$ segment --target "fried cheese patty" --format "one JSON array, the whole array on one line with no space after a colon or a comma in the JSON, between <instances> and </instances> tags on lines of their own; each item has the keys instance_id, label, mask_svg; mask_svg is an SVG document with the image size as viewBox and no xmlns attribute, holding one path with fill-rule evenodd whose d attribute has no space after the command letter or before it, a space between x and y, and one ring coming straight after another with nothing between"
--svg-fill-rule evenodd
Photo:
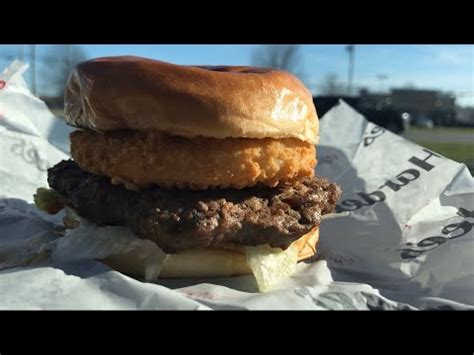
<instances>
[{"instance_id":1,"label":"fried cheese patty","mask_svg":"<svg viewBox=\"0 0 474 355\"><path fill-rule=\"evenodd\" d=\"M114 184L123 184L130 189L145 188L154 185L167 188L187 188L195 190L204 190L210 188L243 188L253 186L259 183L272 187L276 186L281 182L291 182L300 178L313 176L316 163L316 149L313 144L294 138L275 139L271 138L256 139L252 138L229 138L221 139L200 137L194 138L187 138L169 135L156 131L120 131L101 133L90 130L77 130L70 134L72 156L81 168L91 173L109 176Z\"/></svg>"}]
</instances>

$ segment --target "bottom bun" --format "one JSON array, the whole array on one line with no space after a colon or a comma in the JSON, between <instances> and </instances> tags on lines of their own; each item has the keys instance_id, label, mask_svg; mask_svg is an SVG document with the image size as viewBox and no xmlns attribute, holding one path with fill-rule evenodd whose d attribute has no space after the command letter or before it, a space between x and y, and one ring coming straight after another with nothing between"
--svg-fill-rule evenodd
<instances>
[{"instance_id":1,"label":"bottom bun","mask_svg":"<svg viewBox=\"0 0 474 355\"><path fill-rule=\"evenodd\" d=\"M187 250L178 254L170 254L165 261L159 276L161 278L208 278L237 276L251 274L252 272L247 262L247 257L242 247L234 247L236 248L222 249L212 248ZM111 256L103 260L108 266L118 271L131 276L140 277L144 277L145 273L145 263L136 251L125 254ZM319 239L319 228L316 227L292 244L299 251L298 256L298 261L306 259L312 256L316 253L316 245Z\"/></svg>"}]
</instances>

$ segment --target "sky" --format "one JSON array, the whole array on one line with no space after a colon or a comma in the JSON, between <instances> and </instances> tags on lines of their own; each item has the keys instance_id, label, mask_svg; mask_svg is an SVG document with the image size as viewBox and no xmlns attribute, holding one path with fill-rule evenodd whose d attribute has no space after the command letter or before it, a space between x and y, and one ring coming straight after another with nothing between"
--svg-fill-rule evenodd
<instances>
[{"instance_id":1,"label":"sky","mask_svg":"<svg viewBox=\"0 0 474 355\"><path fill-rule=\"evenodd\" d=\"M474 106L474 46L470 45L355 45L354 87L366 87L373 91L386 90L390 88L411 85L418 88L437 89L455 93L458 104ZM179 64L238 65L251 65L252 53L260 46L250 45L81 45L86 57L91 58L103 56L132 55L148 57ZM326 76L331 73L336 75L342 84L347 85L348 67L348 55L343 45L303 45L301 49L301 78L314 94L320 93L319 89ZM0 67L4 68L12 57L20 55L20 46L0 46ZM37 56L40 58L52 52L52 46L37 46ZM388 78L382 82L376 77L381 73ZM47 91L48 87L41 87L39 91Z\"/></svg>"}]
</instances>

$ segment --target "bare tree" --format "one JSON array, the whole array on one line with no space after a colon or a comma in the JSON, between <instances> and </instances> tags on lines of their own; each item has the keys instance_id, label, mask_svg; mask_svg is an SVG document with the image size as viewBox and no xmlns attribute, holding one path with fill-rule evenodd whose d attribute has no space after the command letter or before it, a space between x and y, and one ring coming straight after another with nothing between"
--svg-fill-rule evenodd
<instances>
[{"instance_id":1,"label":"bare tree","mask_svg":"<svg viewBox=\"0 0 474 355\"><path fill-rule=\"evenodd\" d=\"M322 94L332 96L339 95L343 95L345 91L345 89L343 83L338 81L338 79L337 75L333 73L328 73L324 78L322 82L319 90Z\"/></svg>"},{"instance_id":2,"label":"bare tree","mask_svg":"<svg viewBox=\"0 0 474 355\"><path fill-rule=\"evenodd\" d=\"M86 56L84 51L80 46L63 45L59 45L53 47L44 59L45 63L46 63L44 75L45 79L49 82L53 89L52 91L59 97L63 96L67 81L67 80L75 65L80 62L85 60Z\"/></svg>"},{"instance_id":3,"label":"bare tree","mask_svg":"<svg viewBox=\"0 0 474 355\"><path fill-rule=\"evenodd\" d=\"M253 65L284 70L292 73L300 78L303 76L302 67L302 58L301 47L296 45L267 45L257 48L252 54L251 61Z\"/></svg>"}]
</instances>

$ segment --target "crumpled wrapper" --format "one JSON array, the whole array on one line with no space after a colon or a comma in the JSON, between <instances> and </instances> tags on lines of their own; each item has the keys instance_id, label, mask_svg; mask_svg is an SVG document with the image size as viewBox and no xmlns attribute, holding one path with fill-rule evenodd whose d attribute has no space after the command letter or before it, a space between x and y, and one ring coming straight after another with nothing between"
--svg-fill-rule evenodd
<instances>
[{"instance_id":1,"label":"crumpled wrapper","mask_svg":"<svg viewBox=\"0 0 474 355\"><path fill-rule=\"evenodd\" d=\"M102 238L93 245L76 240L61 240L63 211L53 216L38 210L33 203L33 195L38 187L47 187L47 168L69 157L67 134L72 130L53 115L42 101L33 96L22 77L28 66L16 60L0 76L0 205L0 309L280 309L361 310L474 309L474 181L466 166L443 157L369 122L343 101L325 114L321 121L317 173L339 184L344 192L337 206L338 212L349 211L348 216L325 220L322 225L318 256L299 264L295 274L281 281L273 292L259 293L253 275L229 278L184 280L162 279L155 282L134 279L111 269L93 258L107 256L104 251L117 252L126 247L133 236L123 235L120 243L110 244L110 239Z\"/></svg>"}]
</instances>

